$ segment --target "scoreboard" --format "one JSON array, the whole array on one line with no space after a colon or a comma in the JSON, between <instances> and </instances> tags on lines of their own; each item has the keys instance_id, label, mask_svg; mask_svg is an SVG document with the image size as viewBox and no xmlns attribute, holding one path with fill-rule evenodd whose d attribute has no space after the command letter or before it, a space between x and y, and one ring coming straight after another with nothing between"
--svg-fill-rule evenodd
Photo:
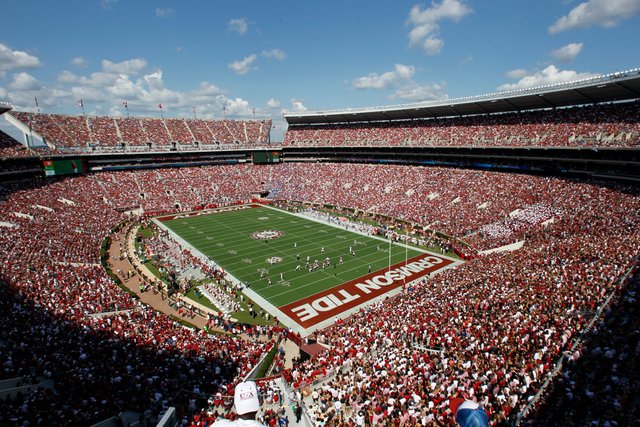
<instances>
[{"instance_id":1,"label":"scoreboard","mask_svg":"<svg viewBox=\"0 0 640 427\"><path fill-rule=\"evenodd\" d=\"M86 162L82 159L77 158L73 159L65 159L43 160L43 169L46 176L66 175L75 174L80 174L86 172Z\"/></svg>"},{"instance_id":2,"label":"scoreboard","mask_svg":"<svg viewBox=\"0 0 640 427\"><path fill-rule=\"evenodd\" d=\"M253 151L252 154L252 159L253 163L260 164L281 163L281 151Z\"/></svg>"}]
</instances>

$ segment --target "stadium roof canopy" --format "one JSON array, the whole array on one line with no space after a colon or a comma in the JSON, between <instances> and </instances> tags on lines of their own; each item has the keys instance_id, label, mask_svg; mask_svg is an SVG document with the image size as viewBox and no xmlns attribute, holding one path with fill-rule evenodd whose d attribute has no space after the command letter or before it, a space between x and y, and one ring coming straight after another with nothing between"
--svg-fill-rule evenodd
<instances>
[{"instance_id":1,"label":"stadium roof canopy","mask_svg":"<svg viewBox=\"0 0 640 427\"><path fill-rule=\"evenodd\" d=\"M13 107L9 103L2 101L0 101L0 115L4 114L5 112L10 111Z\"/></svg>"},{"instance_id":2,"label":"stadium roof canopy","mask_svg":"<svg viewBox=\"0 0 640 427\"><path fill-rule=\"evenodd\" d=\"M640 67L626 72L618 72L587 79L558 84L453 99L378 107L311 112L305 113L289 113L284 116L289 125L301 125L405 120L472 115L533 110L612 102L629 101L640 98Z\"/></svg>"}]
</instances>

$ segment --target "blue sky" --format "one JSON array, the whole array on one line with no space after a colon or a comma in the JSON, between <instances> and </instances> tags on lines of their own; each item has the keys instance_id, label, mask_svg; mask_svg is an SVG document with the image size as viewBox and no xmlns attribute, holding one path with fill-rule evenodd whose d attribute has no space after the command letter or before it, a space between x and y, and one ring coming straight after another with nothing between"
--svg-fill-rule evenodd
<instances>
[{"instance_id":1,"label":"blue sky","mask_svg":"<svg viewBox=\"0 0 640 427\"><path fill-rule=\"evenodd\" d=\"M16 109L34 111L37 96L40 110L48 113L82 114L77 101L82 98L86 114L125 115L124 100L131 115L160 117L159 103L165 117L194 117L215 118L273 118L275 140L281 140L284 129L283 113L388 105L477 95L501 90L561 82L640 66L640 0L437 0L431 1L295 0L251 1L235 0L183 1L155 0L26 0L6 2L1 6L3 21L0 37L0 100L10 101Z\"/></svg>"}]
</instances>

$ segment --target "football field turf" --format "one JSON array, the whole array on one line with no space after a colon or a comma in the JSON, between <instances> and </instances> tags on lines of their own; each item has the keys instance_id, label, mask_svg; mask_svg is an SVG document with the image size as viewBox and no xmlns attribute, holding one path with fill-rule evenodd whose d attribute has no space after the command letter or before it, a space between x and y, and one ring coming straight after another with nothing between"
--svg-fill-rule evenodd
<instances>
[{"instance_id":1,"label":"football field turf","mask_svg":"<svg viewBox=\"0 0 640 427\"><path fill-rule=\"evenodd\" d=\"M382 270L424 253L416 250L346 230L343 226L338 227L318 222L269 207L254 206L233 210L199 214L162 221L164 225L204 255L208 257L275 307L280 307L367 275L371 272ZM312 266L317 259L319 266L329 257L328 266L309 272L305 265L308 256Z\"/></svg>"}]
</instances>

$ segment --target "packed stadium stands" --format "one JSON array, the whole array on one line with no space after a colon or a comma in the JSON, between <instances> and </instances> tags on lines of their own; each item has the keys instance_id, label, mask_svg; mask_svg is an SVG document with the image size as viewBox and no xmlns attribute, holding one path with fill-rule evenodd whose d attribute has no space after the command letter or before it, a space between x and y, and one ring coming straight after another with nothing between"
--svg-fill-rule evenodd
<instances>
[{"instance_id":1,"label":"packed stadium stands","mask_svg":"<svg viewBox=\"0 0 640 427\"><path fill-rule=\"evenodd\" d=\"M410 421L446 425L451 423L446 400L454 394L477 399L490 413L494 424L511 419L524 408L565 352L575 352L574 342L609 295L623 289L622 275L637 262L640 239L640 196L637 189L605 186L544 177L466 170L385 165L288 164L267 166L245 164L208 167L96 173L80 176L0 185L0 245L2 321L4 325L0 355L2 378L27 377L53 379L56 395L43 388L23 399L0 402L0 425L38 424L43 418L55 425L86 425L130 408L154 416L181 399L173 399L183 386L211 396L251 368L269 344L191 331L136 301L115 286L99 266L99 244L113 226L124 219L121 209L135 207L153 210L186 210L205 203L226 204L248 199L259 184L265 186L273 199L315 201L361 209L419 223L470 242L477 251L524 240L520 250L475 257L464 265L413 285L391 301L378 302L317 335L330 350L295 366L285 374L294 386L303 387L334 371L320 387L317 401L307 400L310 415L316 420L350 421L364 413L384 426ZM91 315L115 310L118 314L103 317ZM621 412L631 403L621 400Z\"/></svg>"},{"instance_id":2,"label":"packed stadium stands","mask_svg":"<svg viewBox=\"0 0 640 427\"><path fill-rule=\"evenodd\" d=\"M490 115L365 123L291 126L286 135L284 146L408 146L537 147L635 147L640 145L640 125L637 118L640 114L640 102L579 107L521 113L509 113Z\"/></svg>"},{"instance_id":3,"label":"packed stadium stands","mask_svg":"<svg viewBox=\"0 0 640 427\"><path fill-rule=\"evenodd\" d=\"M0 131L0 157L15 157L28 156L32 154L26 147L4 132Z\"/></svg>"},{"instance_id":4,"label":"packed stadium stands","mask_svg":"<svg viewBox=\"0 0 640 427\"><path fill-rule=\"evenodd\" d=\"M321 164L310 167L304 164L292 163L279 166L284 176L296 176L296 185L287 185L280 179L274 180L268 188L272 198L334 204L386 215L419 224L430 225L432 229L463 239L480 251L516 242L524 237L531 228L538 226L558 214L556 207L548 201L553 199L551 188L535 177L521 177L515 182L510 175L478 171L462 171L453 176L447 169L392 166ZM211 204L227 204L240 198L247 200L258 184L269 180L269 168L264 166L246 165L217 167L215 176L206 168L157 170L93 175L89 178L99 184L110 204L115 208L142 207L149 212L170 208L188 209L193 206ZM371 180L362 181L361 176L369 176ZM459 186L450 185L453 178ZM200 186L193 186L192 182L200 182Z\"/></svg>"},{"instance_id":5,"label":"packed stadium stands","mask_svg":"<svg viewBox=\"0 0 640 427\"><path fill-rule=\"evenodd\" d=\"M521 113L508 113L489 115L346 124L304 125L291 125L283 143L283 147L399 147L403 146L434 147L591 147L625 148L640 146L640 125L637 118L640 114L640 102L577 107ZM72 148L86 148L88 144L98 149L121 148L125 145L132 147L152 147L159 150L166 150L174 143L184 147L192 147L196 143L226 147L255 147L268 143L271 120L250 121L185 119L169 119L69 116L11 111L10 114L59 149Z\"/></svg>"},{"instance_id":6,"label":"packed stadium stands","mask_svg":"<svg viewBox=\"0 0 640 427\"><path fill-rule=\"evenodd\" d=\"M3 185L1 190L3 223L0 244L2 248L3 315L2 378L26 377L43 378L55 381L56 396L40 391L30 397L32 403L3 401L0 424L7 425L30 423L37 426L44 415L49 425L86 425L114 415L125 409L160 412L166 399L175 395L187 384L208 393L214 393L239 372L246 372L267 348L267 343L252 343L224 336L215 336L189 330L170 318L135 301L115 285L99 266L99 249L101 240L124 216L109 207L98 184L85 176L76 180L63 180L43 186L38 184ZM118 312L104 318L92 315L110 311Z\"/></svg>"},{"instance_id":7,"label":"packed stadium stands","mask_svg":"<svg viewBox=\"0 0 640 427\"><path fill-rule=\"evenodd\" d=\"M26 127L46 139L47 143L52 144L58 149L72 148L85 148L89 145L95 148L121 148L125 145L135 147L146 147L151 146L160 150L165 150L174 143L186 146L193 146L195 142L205 145L225 145L237 147L253 147L267 144L271 127L271 120L207 120L185 119L157 119L153 118L73 116L12 111L8 113Z\"/></svg>"}]
</instances>

